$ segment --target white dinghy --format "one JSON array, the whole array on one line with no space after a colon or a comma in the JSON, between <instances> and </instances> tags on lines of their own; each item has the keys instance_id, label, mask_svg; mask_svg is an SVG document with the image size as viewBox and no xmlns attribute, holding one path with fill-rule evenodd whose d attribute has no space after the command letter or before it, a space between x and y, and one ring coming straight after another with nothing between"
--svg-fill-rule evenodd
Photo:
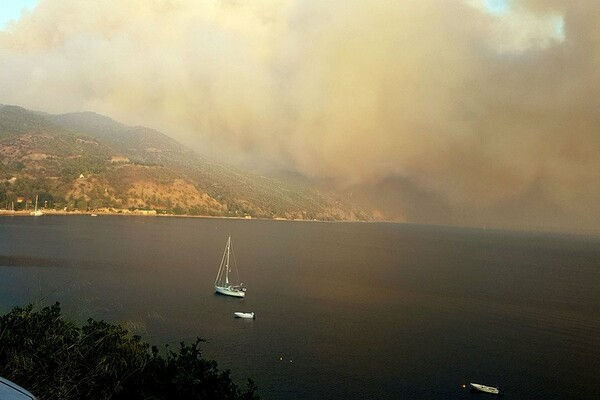
<instances>
[{"instance_id":1,"label":"white dinghy","mask_svg":"<svg viewBox=\"0 0 600 400\"><path fill-rule=\"evenodd\" d=\"M499 394L501 393L499 388L484 385L475 383L470 383L471 388L480 391L493 394Z\"/></svg>"},{"instance_id":2,"label":"white dinghy","mask_svg":"<svg viewBox=\"0 0 600 400\"><path fill-rule=\"evenodd\" d=\"M255 319L256 317L255 313L253 312L234 312L235 319L236 318L251 319Z\"/></svg>"}]
</instances>

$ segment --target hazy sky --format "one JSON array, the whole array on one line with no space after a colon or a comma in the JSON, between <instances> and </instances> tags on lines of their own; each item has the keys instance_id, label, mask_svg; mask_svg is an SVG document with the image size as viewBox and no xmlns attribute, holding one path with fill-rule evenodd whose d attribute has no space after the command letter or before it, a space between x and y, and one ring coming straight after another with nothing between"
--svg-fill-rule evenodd
<instances>
[{"instance_id":1,"label":"hazy sky","mask_svg":"<svg viewBox=\"0 0 600 400\"><path fill-rule=\"evenodd\" d=\"M153 126L209 154L218 150L231 156L230 161L296 172L371 199L372 205L405 220L441 223L591 229L600 228L600 8L595 0L414 0L410 1L316 0L122 0L118 2L90 0L40 0L38 6L0 33L0 102L50 112L97 111L127 123Z\"/></svg>"}]
</instances>

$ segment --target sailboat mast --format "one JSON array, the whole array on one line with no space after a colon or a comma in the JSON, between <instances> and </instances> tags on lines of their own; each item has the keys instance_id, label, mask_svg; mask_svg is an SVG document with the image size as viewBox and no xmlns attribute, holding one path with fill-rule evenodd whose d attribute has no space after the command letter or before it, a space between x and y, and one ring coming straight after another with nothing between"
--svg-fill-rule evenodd
<instances>
[{"instance_id":1,"label":"sailboat mast","mask_svg":"<svg viewBox=\"0 0 600 400\"><path fill-rule=\"evenodd\" d=\"M230 252L230 247L231 237L229 236L227 244L227 252L226 269L226 273L225 277L227 286L229 283L228 275L229 273Z\"/></svg>"}]
</instances>

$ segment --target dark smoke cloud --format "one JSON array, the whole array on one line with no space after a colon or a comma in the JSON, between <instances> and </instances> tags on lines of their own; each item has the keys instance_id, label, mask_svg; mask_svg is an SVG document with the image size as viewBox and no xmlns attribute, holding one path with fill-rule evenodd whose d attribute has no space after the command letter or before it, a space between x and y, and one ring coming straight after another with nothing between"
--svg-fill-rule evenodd
<instances>
[{"instance_id":1,"label":"dark smoke cloud","mask_svg":"<svg viewBox=\"0 0 600 400\"><path fill-rule=\"evenodd\" d=\"M595 1L539 0L509 1L506 13L491 14L479 0L372 1L271 1L123 0L117 3L86 0L41 0L38 7L0 34L0 101L52 112L93 110L127 122L154 126L208 153L225 147L234 160L293 171L369 198L371 205L404 220L444 223L594 229L600 227L600 131L600 10Z\"/></svg>"}]
</instances>

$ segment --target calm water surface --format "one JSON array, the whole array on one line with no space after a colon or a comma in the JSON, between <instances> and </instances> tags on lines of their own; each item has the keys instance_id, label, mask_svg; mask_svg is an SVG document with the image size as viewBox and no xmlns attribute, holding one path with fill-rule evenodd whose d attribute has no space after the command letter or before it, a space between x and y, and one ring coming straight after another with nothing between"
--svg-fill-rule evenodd
<instances>
[{"instance_id":1,"label":"calm water surface","mask_svg":"<svg viewBox=\"0 0 600 400\"><path fill-rule=\"evenodd\" d=\"M122 323L154 344L191 342L198 336L208 339L203 348L206 356L217 360L221 369L232 369L234 378L240 382L251 376L258 383L263 399L486 399L488 395L463 391L461 383L474 382L503 387L506 399L598 399L600 368L600 238L560 235L444 228L396 224L365 224L136 217L45 217L40 218L0 217L0 312L31 302L51 303L60 301L67 316L82 323L89 317ZM232 235L239 271L249 291L243 300L213 294L214 280L228 234ZM256 311L257 320L235 320L233 311Z\"/></svg>"}]
</instances>

